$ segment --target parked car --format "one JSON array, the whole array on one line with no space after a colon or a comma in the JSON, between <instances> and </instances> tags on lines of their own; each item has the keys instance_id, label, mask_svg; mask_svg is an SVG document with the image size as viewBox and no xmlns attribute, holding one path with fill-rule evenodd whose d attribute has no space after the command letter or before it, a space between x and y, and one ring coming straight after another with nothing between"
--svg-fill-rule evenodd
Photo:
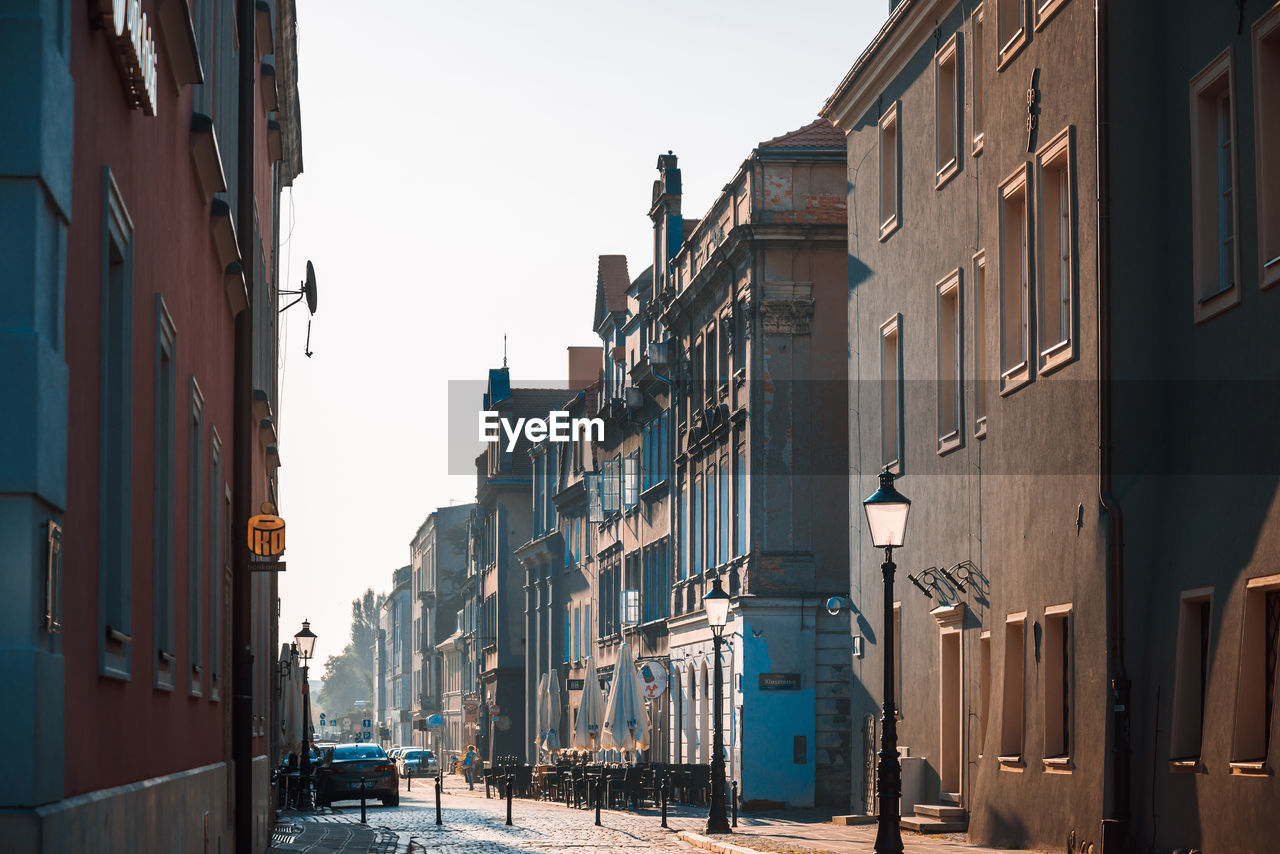
<instances>
[{"instance_id":1,"label":"parked car","mask_svg":"<svg viewBox=\"0 0 1280 854\"><path fill-rule=\"evenodd\" d=\"M415 748L411 747L403 749L397 759L398 770L401 777L413 776L418 777L433 776L437 774L438 768L437 760L431 750L423 748Z\"/></svg>"},{"instance_id":2,"label":"parked car","mask_svg":"<svg viewBox=\"0 0 1280 854\"><path fill-rule=\"evenodd\" d=\"M317 806L327 807L336 801L358 799L361 795L361 778L365 780L367 798L378 798L385 806L394 806L399 804L399 775L396 766L379 745L368 743L338 744L324 753L324 757L314 772Z\"/></svg>"}]
</instances>

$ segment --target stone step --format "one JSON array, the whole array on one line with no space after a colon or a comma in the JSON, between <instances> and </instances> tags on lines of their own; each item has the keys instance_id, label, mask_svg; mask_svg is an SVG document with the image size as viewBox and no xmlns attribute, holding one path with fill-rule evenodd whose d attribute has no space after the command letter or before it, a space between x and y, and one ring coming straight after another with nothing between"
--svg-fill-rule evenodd
<instances>
[{"instance_id":1,"label":"stone step","mask_svg":"<svg viewBox=\"0 0 1280 854\"><path fill-rule=\"evenodd\" d=\"M865 825L876 823L877 817L873 815L854 814L852 815L833 816L832 821L833 825L842 826Z\"/></svg>"},{"instance_id":2,"label":"stone step","mask_svg":"<svg viewBox=\"0 0 1280 854\"><path fill-rule=\"evenodd\" d=\"M940 804L916 804L914 810L917 815L925 815L937 818L967 819L967 810L962 807L952 805Z\"/></svg>"},{"instance_id":3,"label":"stone step","mask_svg":"<svg viewBox=\"0 0 1280 854\"><path fill-rule=\"evenodd\" d=\"M930 817L912 816L906 816L901 819L901 828L913 831L924 834L937 834L967 831L968 824L967 818L963 820L938 820Z\"/></svg>"}]
</instances>

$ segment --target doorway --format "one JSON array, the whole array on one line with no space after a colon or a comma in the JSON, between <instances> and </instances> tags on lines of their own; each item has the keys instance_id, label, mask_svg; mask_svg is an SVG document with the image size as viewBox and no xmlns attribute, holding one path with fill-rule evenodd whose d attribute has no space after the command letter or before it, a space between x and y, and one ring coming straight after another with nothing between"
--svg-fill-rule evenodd
<instances>
[{"instance_id":1,"label":"doorway","mask_svg":"<svg viewBox=\"0 0 1280 854\"><path fill-rule=\"evenodd\" d=\"M963 766L962 733L963 716L961 662L961 633L957 628L942 631L941 638L940 699L940 746L939 765L940 789L944 800L960 803Z\"/></svg>"}]
</instances>

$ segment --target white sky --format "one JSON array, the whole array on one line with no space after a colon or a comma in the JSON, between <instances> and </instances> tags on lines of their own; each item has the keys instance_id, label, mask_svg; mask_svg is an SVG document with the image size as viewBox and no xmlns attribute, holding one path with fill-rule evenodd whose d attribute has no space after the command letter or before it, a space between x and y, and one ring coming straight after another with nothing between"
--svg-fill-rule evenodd
<instances>
[{"instance_id":1,"label":"white sky","mask_svg":"<svg viewBox=\"0 0 1280 854\"><path fill-rule=\"evenodd\" d=\"M392 570L408 563L408 544L427 515L437 506L472 501L475 478L446 473L445 406L448 380L480 380L502 360L502 335L507 333L513 385L564 383L569 345L599 343L591 330L598 254L625 253L633 278L650 263L652 232L647 215L657 155L673 150L682 169L685 217L701 217L757 143L810 123L887 16L889 0L761 2L502 2L470 3L304 0L298 4L299 68L304 172L282 199L282 286L296 288L310 259L318 272L319 308L311 329L312 359L302 357L308 317L300 305L285 315L280 423L280 511L288 523L287 571L281 575L281 635L287 639L310 618L320 665L349 640L350 601L367 587L387 591Z\"/></svg>"}]
</instances>

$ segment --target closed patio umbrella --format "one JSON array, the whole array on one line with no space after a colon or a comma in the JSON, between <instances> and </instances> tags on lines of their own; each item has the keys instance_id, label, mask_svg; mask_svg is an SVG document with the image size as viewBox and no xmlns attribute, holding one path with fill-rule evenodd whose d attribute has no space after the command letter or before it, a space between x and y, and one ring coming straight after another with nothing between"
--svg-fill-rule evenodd
<instances>
[{"instance_id":1,"label":"closed patio umbrella","mask_svg":"<svg viewBox=\"0 0 1280 854\"><path fill-rule=\"evenodd\" d=\"M289 645L282 645L280 660L282 677L281 686L281 746L287 753L300 753L302 748L303 732L303 702L301 690L301 681L300 666L296 656Z\"/></svg>"},{"instance_id":2,"label":"closed patio umbrella","mask_svg":"<svg viewBox=\"0 0 1280 854\"><path fill-rule=\"evenodd\" d=\"M541 746L549 753L554 754L562 748L559 730L560 713L561 709L559 684L557 671L553 667L546 677L544 700L543 737Z\"/></svg>"},{"instance_id":3,"label":"closed patio umbrella","mask_svg":"<svg viewBox=\"0 0 1280 854\"><path fill-rule=\"evenodd\" d=\"M572 738L572 746L577 749L586 750L596 750L600 748L600 734L604 712L604 700L599 684L594 657L588 657L587 662L587 670Z\"/></svg>"},{"instance_id":4,"label":"closed patio umbrella","mask_svg":"<svg viewBox=\"0 0 1280 854\"><path fill-rule=\"evenodd\" d=\"M635 667L632 649L630 643L623 643L619 649L613 682L605 711L603 730L603 744L622 750L644 751L648 746L649 721L643 698L643 680Z\"/></svg>"},{"instance_id":5,"label":"closed patio umbrella","mask_svg":"<svg viewBox=\"0 0 1280 854\"><path fill-rule=\"evenodd\" d=\"M545 722L546 716L545 701L547 674L541 674L539 678L535 696L534 755L535 761L545 736L546 726Z\"/></svg>"}]
</instances>

